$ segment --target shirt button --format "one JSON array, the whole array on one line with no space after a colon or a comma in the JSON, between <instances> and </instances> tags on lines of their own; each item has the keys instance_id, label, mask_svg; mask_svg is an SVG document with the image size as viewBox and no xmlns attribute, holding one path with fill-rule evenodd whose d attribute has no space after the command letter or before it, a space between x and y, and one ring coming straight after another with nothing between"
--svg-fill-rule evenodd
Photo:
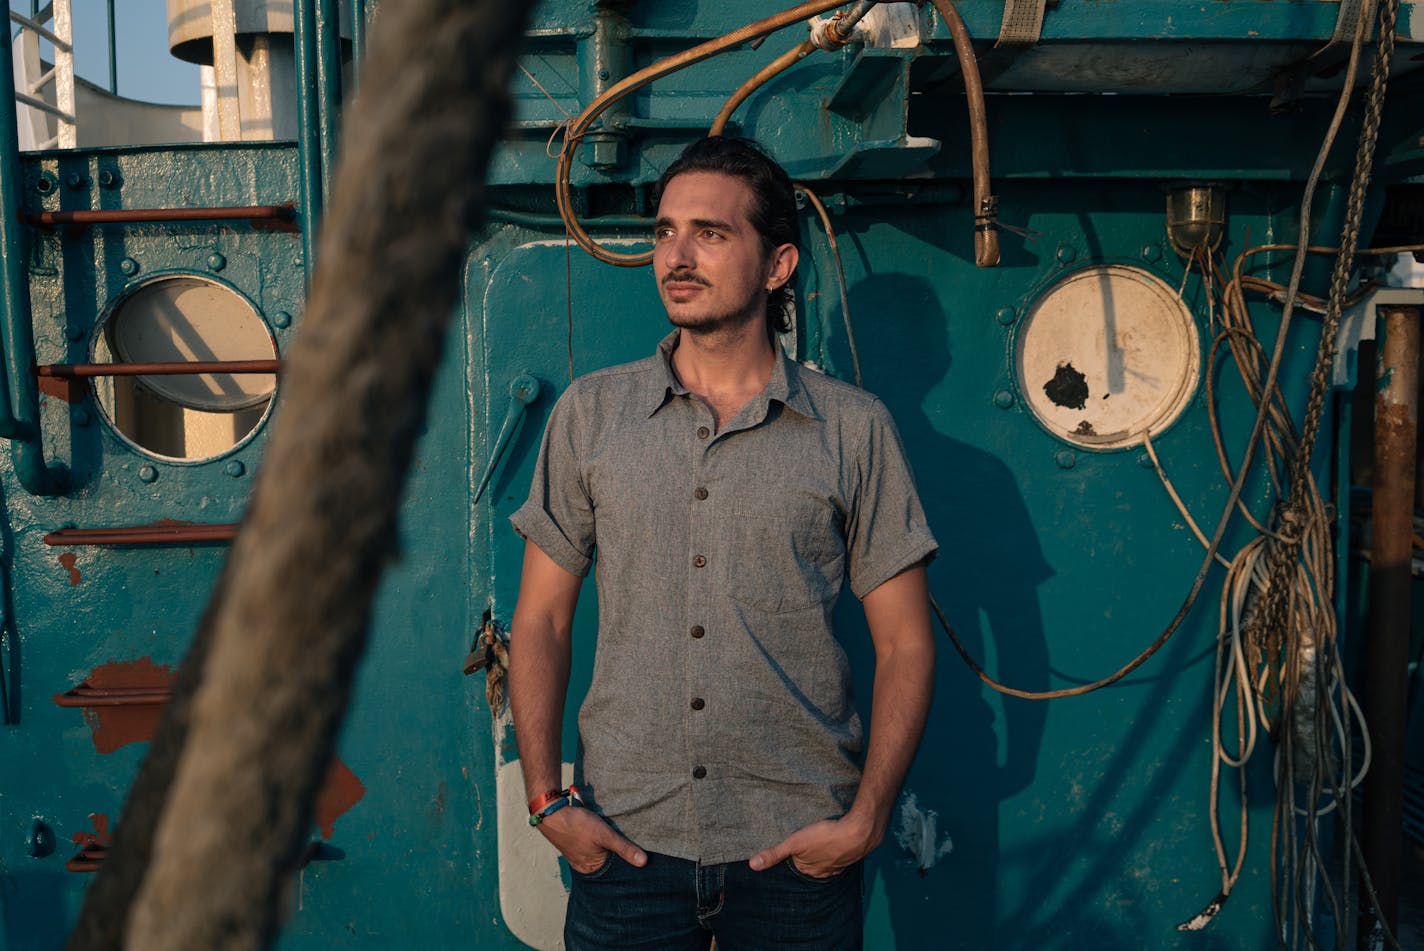
<instances>
[{"instance_id":1,"label":"shirt button","mask_svg":"<svg viewBox=\"0 0 1424 951\"><path fill-rule=\"evenodd\" d=\"M690 705L693 710L699 711L705 708L705 699L698 697L692 699Z\"/></svg>"},{"instance_id":2,"label":"shirt button","mask_svg":"<svg viewBox=\"0 0 1424 951\"><path fill-rule=\"evenodd\" d=\"M690 634L693 638L700 639L705 635L705 630L703 626L698 625L691 627Z\"/></svg>"},{"instance_id":3,"label":"shirt button","mask_svg":"<svg viewBox=\"0 0 1424 951\"><path fill-rule=\"evenodd\" d=\"M710 435L710 429L705 426L700 426L697 431L697 437L700 439L707 439Z\"/></svg>"},{"instance_id":4,"label":"shirt button","mask_svg":"<svg viewBox=\"0 0 1424 951\"><path fill-rule=\"evenodd\" d=\"M704 487L698 487L694 494L697 500L706 500L708 497L708 490Z\"/></svg>"},{"instance_id":5,"label":"shirt button","mask_svg":"<svg viewBox=\"0 0 1424 951\"><path fill-rule=\"evenodd\" d=\"M705 778L707 771L705 767L699 765L693 769L692 776L697 779Z\"/></svg>"},{"instance_id":6,"label":"shirt button","mask_svg":"<svg viewBox=\"0 0 1424 951\"><path fill-rule=\"evenodd\" d=\"M693 561L694 566L698 568L704 567L707 561L705 557L701 555L696 555Z\"/></svg>"}]
</instances>

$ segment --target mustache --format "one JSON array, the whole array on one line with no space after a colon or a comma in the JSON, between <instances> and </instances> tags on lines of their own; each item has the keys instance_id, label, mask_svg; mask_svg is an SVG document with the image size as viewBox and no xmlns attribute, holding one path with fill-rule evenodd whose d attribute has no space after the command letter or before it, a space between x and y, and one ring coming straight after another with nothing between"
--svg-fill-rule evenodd
<instances>
[{"instance_id":1,"label":"mustache","mask_svg":"<svg viewBox=\"0 0 1424 951\"><path fill-rule=\"evenodd\" d=\"M691 283L703 286L710 286L710 282L688 271L673 271L668 274L662 279L662 283L666 284L674 282L683 283Z\"/></svg>"}]
</instances>

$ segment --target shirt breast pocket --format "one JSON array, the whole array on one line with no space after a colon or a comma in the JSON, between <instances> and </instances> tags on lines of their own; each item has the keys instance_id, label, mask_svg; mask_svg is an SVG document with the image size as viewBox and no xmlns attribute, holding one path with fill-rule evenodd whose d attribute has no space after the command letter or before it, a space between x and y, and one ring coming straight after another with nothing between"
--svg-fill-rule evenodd
<instances>
[{"instance_id":1,"label":"shirt breast pocket","mask_svg":"<svg viewBox=\"0 0 1424 951\"><path fill-rule=\"evenodd\" d=\"M803 512L794 507L774 511L743 509L734 512L729 551L727 589L733 600L764 613L779 614L802 610L828 602L836 596L842 584L845 560L844 541L830 509L805 506Z\"/></svg>"}]
</instances>

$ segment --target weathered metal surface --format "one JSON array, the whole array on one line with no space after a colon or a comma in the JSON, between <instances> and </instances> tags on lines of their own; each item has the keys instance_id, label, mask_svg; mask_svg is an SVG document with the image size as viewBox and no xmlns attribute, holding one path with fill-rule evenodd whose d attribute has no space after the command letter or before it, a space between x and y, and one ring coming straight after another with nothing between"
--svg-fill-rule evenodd
<instances>
[{"instance_id":1,"label":"weathered metal surface","mask_svg":"<svg viewBox=\"0 0 1424 951\"><path fill-rule=\"evenodd\" d=\"M1363 699L1372 747L1372 765L1365 779L1362 839L1363 859L1379 898L1380 916L1392 934L1398 930L1402 850L1406 711L1414 538L1415 451L1419 408L1420 308L1398 307L1381 310L1384 334L1380 355L1374 426L1374 476L1369 584L1370 606L1369 638L1364 646ZM1369 908L1361 908L1360 947L1366 947L1377 917Z\"/></svg>"},{"instance_id":2,"label":"weathered metal surface","mask_svg":"<svg viewBox=\"0 0 1424 951\"><path fill-rule=\"evenodd\" d=\"M964 114L946 31L930 18L922 50L816 52L759 91L733 118L821 191L839 235L865 382L894 412L944 552L930 570L934 591L969 646L1001 680L1036 689L1104 675L1158 634L1190 581L1202 554L1138 448L1089 449L1039 424L1017 356L1026 316L1051 289L1088 267L1132 268L1182 295L1182 318L1209 340L1199 276L1187 277L1165 234L1164 188L1182 180L1227 182L1231 196L1221 249L1294 238L1302 182L1330 106L1309 98L1292 118L1270 116L1265 96L1161 97L1212 76L1253 80L1329 41L1339 4L1241 1L1208 4L1063 2L1045 12L1039 48L1002 72L997 89L1075 81L1095 62L1123 96L990 96L990 141L1003 220L1033 233L1002 235L1003 265L989 273L974 268ZM525 495L542 424L570 375L648 354L666 326L648 273L603 267L567 245L553 212L550 131L618 75L766 14L753 2L590 5L554 0L542 5L524 64L516 85L520 119L494 170L495 222L472 242L459 311L403 511L402 556L380 591L374 634L340 750L347 772L330 781L313 836L325 841L296 879L284 947L550 947L557 942L565 881L555 856L524 820L516 744L461 666L486 609L507 621L516 596L521 544L505 521ZM936 707L890 840L867 867L868 948L1186 947L1173 928L1220 888L1206 820L1215 603L1202 602L1161 655L1110 690L1043 706L990 694L946 651L938 671ZM66 856L34 847L36 817L92 865L145 746L129 726L106 753L83 713L51 702L110 665L178 663L238 518L272 418L228 450L192 461L155 456L111 428L89 383L48 378L39 400L44 459L68 470L66 495L33 496L1 460L5 581L3 790L0 794L0 948L58 948L87 876L64 872ZM311 227L300 235L211 221L117 221L100 229L31 228L26 262L37 362L48 367L88 364L98 322L112 303L155 274L202 275L249 299L281 354L299 328ZM25 158L20 203L28 213L124 215L154 208L300 206L305 228L322 206L315 102L302 143L115 149ZM673 75L633 99L576 162L574 203L616 248L644 249L652 179L746 77L803 37L791 31ZM1264 760L1248 773L1252 828L1246 875L1205 936L1214 948L1271 948L1267 846L1273 778ZM852 362L824 237L808 220L798 296L797 356L846 379ZM1185 504L1201 519L1214 518L1225 494L1200 393L1185 379L1179 415L1153 441ZM1379 176L1392 181L1424 167L1416 95L1402 90L1386 117ZM598 608L588 585L576 615L575 701L589 682ZM1228 452L1237 459L1254 411L1237 381L1219 380ZM864 701L873 660L857 606L847 597L838 614ZM1318 327L1297 321L1280 376L1298 403ZM969 0L961 6L971 33L987 44L998 32L1003 4ZM527 370L539 393L511 415L511 385ZM1266 301L1251 305L1261 335L1271 340L1278 310ZM1260 515L1271 498L1258 477L1243 496ZM574 702L570 703L564 754L572 779ZM1342 150L1326 168L1335 181L1351 157ZM1281 257L1257 273L1282 280Z\"/></svg>"}]
</instances>

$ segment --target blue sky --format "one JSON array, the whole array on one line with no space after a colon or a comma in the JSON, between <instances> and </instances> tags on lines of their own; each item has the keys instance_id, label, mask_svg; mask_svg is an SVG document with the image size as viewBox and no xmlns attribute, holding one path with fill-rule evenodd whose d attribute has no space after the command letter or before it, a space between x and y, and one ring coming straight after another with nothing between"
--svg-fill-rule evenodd
<instances>
[{"instance_id":1,"label":"blue sky","mask_svg":"<svg viewBox=\"0 0 1424 951\"><path fill-rule=\"evenodd\" d=\"M168 52L166 0L115 0L115 9L119 95L147 101L196 105L200 100L199 67L177 60ZM105 0L71 0L77 74L104 88L108 87L109 75L107 31L107 5ZM26 0L11 0L12 10L28 16L31 4Z\"/></svg>"}]
</instances>

